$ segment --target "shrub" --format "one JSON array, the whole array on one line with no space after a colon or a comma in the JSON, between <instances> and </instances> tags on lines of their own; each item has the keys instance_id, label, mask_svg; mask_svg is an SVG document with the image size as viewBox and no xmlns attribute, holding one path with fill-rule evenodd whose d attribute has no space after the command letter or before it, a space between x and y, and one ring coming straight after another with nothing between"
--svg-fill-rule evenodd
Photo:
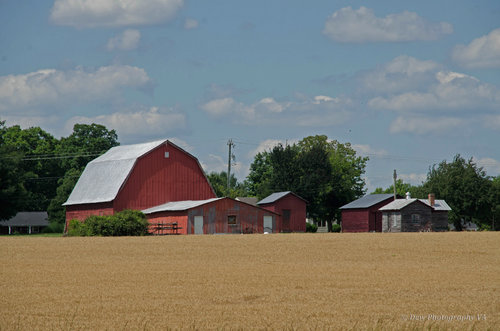
<instances>
[{"instance_id":1,"label":"shrub","mask_svg":"<svg viewBox=\"0 0 500 331\"><path fill-rule=\"evenodd\" d=\"M49 225L42 230L42 233L62 233L64 230L64 224L54 222L50 222Z\"/></svg>"},{"instance_id":2,"label":"shrub","mask_svg":"<svg viewBox=\"0 0 500 331\"><path fill-rule=\"evenodd\" d=\"M337 224L332 224L332 232L337 232L337 233L341 232L341 225Z\"/></svg>"},{"instance_id":3,"label":"shrub","mask_svg":"<svg viewBox=\"0 0 500 331\"><path fill-rule=\"evenodd\" d=\"M89 216L83 223L77 220L71 220L69 224L68 235L71 236L141 236L147 234L149 225L145 215L141 211L125 210L110 216Z\"/></svg>"},{"instance_id":4,"label":"shrub","mask_svg":"<svg viewBox=\"0 0 500 331\"><path fill-rule=\"evenodd\" d=\"M68 230L68 236L86 236L88 235L87 231L87 227L86 224L85 224L80 221L76 219L72 219L69 223Z\"/></svg>"},{"instance_id":5,"label":"shrub","mask_svg":"<svg viewBox=\"0 0 500 331\"><path fill-rule=\"evenodd\" d=\"M318 226L316 224L312 223L306 223L306 232L316 233L318 229Z\"/></svg>"}]
</instances>

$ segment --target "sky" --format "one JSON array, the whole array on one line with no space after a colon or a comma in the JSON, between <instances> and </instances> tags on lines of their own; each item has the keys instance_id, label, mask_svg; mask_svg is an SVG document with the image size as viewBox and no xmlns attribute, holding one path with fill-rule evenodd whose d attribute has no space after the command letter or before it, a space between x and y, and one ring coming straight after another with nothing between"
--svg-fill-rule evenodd
<instances>
[{"instance_id":1,"label":"sky","mask_svg":"<svg viewBox=\"0 0 500 331\"><path fill-rule=\"evenodd\" d=\"M500 0L389 1L203 0L90 0L22 1L0 0L0 117L8 126L19 125L24 128L38 126L58 138L71 134L74 123L99 123L116 130L121 144L132 144L168 138L197 157L207 172L227 170L229 138L235 143L232 170L240 181L244 180L256 153L267 150L279 143L290 144L310 135L327 135L329 139L351 144L360 156L369 156L364 177L368 191L391 186L394 168L403 181L416 185L425 180L429 167L444 160L452 161L456 153L467 159L472 158L492 176L500 176Z\"/></svg>"}]
</instances>

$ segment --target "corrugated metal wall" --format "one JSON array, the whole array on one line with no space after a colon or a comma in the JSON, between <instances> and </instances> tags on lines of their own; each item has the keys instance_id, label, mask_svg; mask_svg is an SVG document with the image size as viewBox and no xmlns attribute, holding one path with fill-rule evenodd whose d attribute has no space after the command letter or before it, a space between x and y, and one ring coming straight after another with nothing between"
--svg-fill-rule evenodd
<instances>
[{"instance_id":1,"label":"corrugated metal wall","mask_svg":"<svg viewBox=\"0 0 500 331\"><path fill-rule=\"evenodd\" d=\"M148 215L147 216L150 223L155 223L173 221L177 219L185 218L187 223L179 233L186 234L194 234L194 221L196 216L203 216L203 234L233 233L263 233L263 222L264 216L271 216L273 220L273 232L280 232L277 222L278 215L263 209L228 198L224 198L204 205L180 212L160 212ZM234 224L229 224L228 219L234 216Z\"/></svg>"}]
</instances>

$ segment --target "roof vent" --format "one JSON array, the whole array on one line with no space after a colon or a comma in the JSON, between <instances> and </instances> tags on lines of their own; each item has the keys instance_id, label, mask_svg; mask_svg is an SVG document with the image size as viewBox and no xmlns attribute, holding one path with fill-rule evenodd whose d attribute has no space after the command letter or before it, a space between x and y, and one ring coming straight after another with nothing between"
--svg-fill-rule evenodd
<instances>
[{"instance_id":1,"label":"roof vent","mask_svg":"<svg viewBox=\"0 0 500 331\"><path fill-rule=\"evenodd\" d=\"M406 200L410 200L411 199L411 195L410 192L406 192Z\"/></svg>"}]
</instances>

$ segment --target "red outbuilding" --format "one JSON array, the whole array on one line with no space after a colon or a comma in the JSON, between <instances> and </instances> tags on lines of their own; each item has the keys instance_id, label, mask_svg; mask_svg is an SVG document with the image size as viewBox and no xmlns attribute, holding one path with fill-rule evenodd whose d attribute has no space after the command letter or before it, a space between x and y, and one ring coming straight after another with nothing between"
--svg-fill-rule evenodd
<instances>
[{"instance_id":1,"label":"red outbuilding","mask_svg":"<svg viewBox=\"0 0 500 331\"><path fill-rule=\"evenodd\" d=\"M272 194L258 202L258 206L276 213L280 215L278 222L278 226L281 230L281 232L306 232L306 209L307 201L289 190L285 192L280 192Z\"/></svg>"},{"instance_id":2,"label":"red outbuilding","mask_svg":"<svg viewBox=\"0 0 500 331\"><path fill-rule=\"evenodd\" d=\"M194 200L205 200L217 197L197 159L192 155L168 140L163 140L147 143L114 147L99 157L89 162L65 204L66 208L66 224L72 219L83 220L91 215L110 215L125 209L142 210L173 201Z\"/></svg>"},{"instance_id":3,"label":"red outbuilding","mask_svg":"<svg viewBox=\"0 0 500 331\"><path fill-rule=\"evenodd\" d=\"M150 231L154 234L190 234L263 233L265 228L265 232L280 232L281 229L278 222L279 218L278 214L268 210L226 197L227 198L216 198L204 200L171 202L141 211L147 216L150 223Z\"/></svg>"},{"instance_id":4,"label":"red outbuilding","mask_svg":"<svg viewBox=\"0 0 500 331\"><path fill-rule=\"evenodd\" d=\"M382 232L382 212L379 211L380 208L386 205L394 200L394 195L390 194L371 194L363 197L341 207L342 232Z\"/></svg>"}]
</instances>

